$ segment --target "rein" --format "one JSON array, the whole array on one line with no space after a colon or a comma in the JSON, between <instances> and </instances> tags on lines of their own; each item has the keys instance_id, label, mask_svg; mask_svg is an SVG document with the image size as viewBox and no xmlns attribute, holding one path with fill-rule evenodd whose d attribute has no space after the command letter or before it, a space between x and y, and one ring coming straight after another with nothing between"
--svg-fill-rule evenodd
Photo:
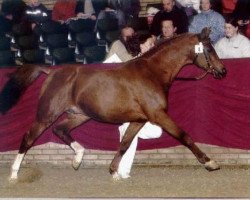
<instances>
[{"instance_id":1,"label":"rein","mask_svg":"<svg viewBox=\"0 0 250 200\"><path fill-rule=\"evenodd\" d=\"M202 74L198 76L194 77L176 77L175 80L180 81L195 81L203 79L206 75L212 71L213 71L213 67L209 64L210 57L209 59L208 53L206 48L203 48L203 45L200 41L200 44L196 46L199 48L197 50L195 45L195 49L196 55L193 62L194 65L199 54L204 54L207 64L207 70Z\"/></svg>"},{"instance_id":2,"label":"rein","mask_svg":"<svg viewBox=\"0 0 250 200\"><path fill-rule=\"evenodd\" d=\"M195 81L203 79L209 72L210 71L207 71L202 74L198 76L194 77L176 77L175 80L180 81Z\"/></svg>"}]
</instances>

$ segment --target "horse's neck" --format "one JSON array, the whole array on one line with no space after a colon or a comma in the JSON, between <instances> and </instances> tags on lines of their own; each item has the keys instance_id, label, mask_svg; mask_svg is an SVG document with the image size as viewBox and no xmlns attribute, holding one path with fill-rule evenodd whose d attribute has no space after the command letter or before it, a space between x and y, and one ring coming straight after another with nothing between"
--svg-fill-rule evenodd
<instances>
[{"instance_id":1,"label":"horse's neck","mask_svg":"<svg viewBox=\"0 0 250 200\"><path fill-rule=\"evenodd\" d=\"M187 64L193 63L191 62L193 61L189 58L190 48L186 47L184 47L176 49L176 47L172 45L173 47L163 49L159 52L158 52L153 56L152 57L152 62L155 63L153 62L159 63L155 68L156 69L153 69L157 76L163 83L168 85L171 84L181 69ZM160 62L158 61L159 62L156 61L157 57L159 59L160 57ZM169 55L173 55L174 56L169 56ZM181 56L176 56L179 55Z\"/></svg>"}]
</instances>

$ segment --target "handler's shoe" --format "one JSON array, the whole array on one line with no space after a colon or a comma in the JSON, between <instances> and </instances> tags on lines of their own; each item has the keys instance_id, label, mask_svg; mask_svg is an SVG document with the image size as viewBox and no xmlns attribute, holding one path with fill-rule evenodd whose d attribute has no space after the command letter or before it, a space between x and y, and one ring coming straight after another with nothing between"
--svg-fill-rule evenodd
<instances>
[{"instance_id":1,"label":"handler's shoe","mask_svg":"<svg viewBox=\"0 0 250 200\"><path fill-rule=\"evenodd\" d=\"M126 179L132 177L130 175L126 173L122 174L118 172L119 176L123 179Z\"/></svg>"}]
</instances>

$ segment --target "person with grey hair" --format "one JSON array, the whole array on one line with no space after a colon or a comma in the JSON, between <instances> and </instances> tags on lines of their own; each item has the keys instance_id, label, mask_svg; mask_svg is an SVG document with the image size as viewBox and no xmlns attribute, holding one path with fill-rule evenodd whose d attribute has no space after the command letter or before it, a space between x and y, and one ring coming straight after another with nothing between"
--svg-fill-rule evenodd
<instances>
[{"instance_id":1,"label":"person with grey hair","mask_svg":"<svg viewBox=\"0 0 250 200\"><path fill-rule=\"evenodd\" d=\"M212 43L216 43L218 40L224 36L224 25L225 21L222 15L212 9L212 5L210 0L202 0L200 1L201 9L201 13L195 15L191 22L189 26L189 32L194 33L200 33L203 28L207 27L211 27L211 31L210 38L212 42Z\"/></svg>"}]
</instances>

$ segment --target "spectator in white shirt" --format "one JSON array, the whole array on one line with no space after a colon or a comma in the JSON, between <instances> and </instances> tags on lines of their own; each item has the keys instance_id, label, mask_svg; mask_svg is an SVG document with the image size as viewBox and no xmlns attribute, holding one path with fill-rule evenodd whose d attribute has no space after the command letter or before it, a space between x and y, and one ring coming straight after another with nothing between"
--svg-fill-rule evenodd
<instances>
[{"instance_id":1,"label":"spectator in white shirt","mask_svg":"<svg viewBox=\"0 0 250 200\"><path fill-rule=\"evenodd\" d=\"M225 30L225 37L221 38L215 45L215 49L217 53L220 58L237 58L250 57L250 42L248 38L238 32L239 29L237 21L237 19L231 18L226 20L224 28Z\"/></svg>"}]
</instances>

